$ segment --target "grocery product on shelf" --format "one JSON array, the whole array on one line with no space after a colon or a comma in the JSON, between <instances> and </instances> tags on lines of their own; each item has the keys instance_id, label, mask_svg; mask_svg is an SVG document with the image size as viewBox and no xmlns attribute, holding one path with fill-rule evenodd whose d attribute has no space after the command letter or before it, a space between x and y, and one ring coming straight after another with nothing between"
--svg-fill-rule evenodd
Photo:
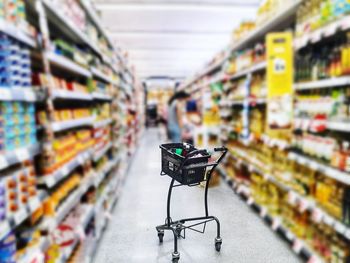
<instances>
[{"instance_id":1,"label":"grocery product on shelf","mask_svg":"<svg viewBox=\"0 0 350 263\"><path fill-rule=\"evenodd\" d=\"M2 133L1 150L4 151L12 151L16 149L36 144L37 143L36 132L35 113L35 109L34 104L30 103L20 102L0 102L1 118L2 120L1 125Z\"/></svg>"}]
</instances>

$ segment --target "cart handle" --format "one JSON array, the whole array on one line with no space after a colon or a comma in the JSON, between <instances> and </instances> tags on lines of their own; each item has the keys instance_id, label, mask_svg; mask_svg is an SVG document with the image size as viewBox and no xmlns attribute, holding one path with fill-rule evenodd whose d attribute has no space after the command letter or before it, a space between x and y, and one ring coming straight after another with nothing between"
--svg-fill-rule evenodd
<instances>
[{"instance_id":1,"label":"cart handle","mask_svg":"<svg viewBox=\"0 0 350 263\"><path fill-rule=\"evenodd\" d=\"M201 154L206 155L208 154L207 150L203 149L197 149L199 150L195 150L187 154L185 158L181 164L178 170L181 170L188 160L189 158L197 154Z\"/></svg>"},{"instance_id":2,"label":"cart handle","mask_svg":"<svg viewBox=\"0 0 350 263\"><path fill-rule=\"evenodd\" d=\"M201 168L213 166L212 167L213 170L221 161L225 156L228 150L226 147L222 146L223 147L215 148L214 147L214 151L218 152L222 152L221 156L214 162L202 164L196 164L190 165L190 168Z\"/></svg>"}]
</instances>

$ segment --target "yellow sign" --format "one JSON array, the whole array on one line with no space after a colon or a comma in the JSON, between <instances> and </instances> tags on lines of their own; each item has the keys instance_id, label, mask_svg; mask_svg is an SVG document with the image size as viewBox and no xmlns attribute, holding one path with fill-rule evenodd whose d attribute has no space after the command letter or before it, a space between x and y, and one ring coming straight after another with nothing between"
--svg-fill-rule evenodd
<instances>
[{"instance_id":1,"label":"yellow sign","mask_svg":"<svg viewBox=\"0 0 350 263\"><path fill-rule=\"evenodd\" d=\"M292 34L288 32L286 33L271 33L267 35L266 43L267 49L267 74L268 96L268 129L273 133L272 130L284 130L292 128L293 110L293 57ZM274 137L279 137L278 134L270 134Z\"/></svg>"},{"instance_id":2,"label":"yellow sign","mask_svg":"<svg viewBox=\"0 0 350 263\"><path fill-rule=\"evenodd\" d=\"M272 33L268 34L266 39L267 45L267 71L268 93L269 98L288 94L292 94L293 76L293 57L292 34L289 32L285 33Z\"/></svg>"}]
</instances>

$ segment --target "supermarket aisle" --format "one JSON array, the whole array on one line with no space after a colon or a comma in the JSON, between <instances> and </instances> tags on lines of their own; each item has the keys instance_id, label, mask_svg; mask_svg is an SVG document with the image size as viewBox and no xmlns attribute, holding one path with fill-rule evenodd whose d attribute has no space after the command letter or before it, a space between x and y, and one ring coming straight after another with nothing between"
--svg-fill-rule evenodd
<instances>
[{"instance_id":1,"label":"supermarket aisle","mask_svg":"<svg viewBox=\"0 0 350 263\"><path fill-rule=\"evenodd\" d=\"M163 244L159 245L155 226L163 223L165 218L167 189L170 181L168 177L159 177L160 165L160 159L158 134L156 130L148 130L145 135L130 170L120 199L116 205L113 216L105 233L97 252L94 263L147 262L171 262L171 255L173 247L172 234L166 231ZM223 244L221 253L217 253L214 248L214 238L216 233L215 224L209 224L204 235L193 232L186 232L186 240L179 240L179 250L181 254L180 262L203 262L207 263L222 262L274 262L278 263L299 262L284 242L272 233L262 222L224 183L220 187L210 189L209 198L209 208L212 214L217 216L221 220ZM202 215L202 205L203 189L198 187L181 187L174 190L173 209L173 218Z\"/></svg>"}]
</instances>

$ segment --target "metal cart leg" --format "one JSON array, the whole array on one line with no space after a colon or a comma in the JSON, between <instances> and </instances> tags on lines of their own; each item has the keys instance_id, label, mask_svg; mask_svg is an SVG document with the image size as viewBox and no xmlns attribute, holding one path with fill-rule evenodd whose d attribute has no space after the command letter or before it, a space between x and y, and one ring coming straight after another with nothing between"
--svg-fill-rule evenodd
<instances>
[{"instance_id":1,"label":"metal cart leg","mask_svg":"<svg viewBox=\"0 0 350 263\"><path fill-rule=\"evenodd\" d=\"M172 190L175 180L176 179L172 179L171 183L170 184L168 192L167 205L167 214L166 223L169 228L172 222L172 220L170 216L170 206Z\"/></svg>"},{"instance_id":2,"label":"metal cart leg","mask_svg":"<svg viewBox=\"0 0 350 263\"><path fill-rule=\"evenodd\" d=\"M172 254L172 262L177 263L179 261L180 257L180 252L179 254L177 245L178 237L178 236L175 229L172 229L174 236L174 252Z\"/></svg>"}]
</instances>

